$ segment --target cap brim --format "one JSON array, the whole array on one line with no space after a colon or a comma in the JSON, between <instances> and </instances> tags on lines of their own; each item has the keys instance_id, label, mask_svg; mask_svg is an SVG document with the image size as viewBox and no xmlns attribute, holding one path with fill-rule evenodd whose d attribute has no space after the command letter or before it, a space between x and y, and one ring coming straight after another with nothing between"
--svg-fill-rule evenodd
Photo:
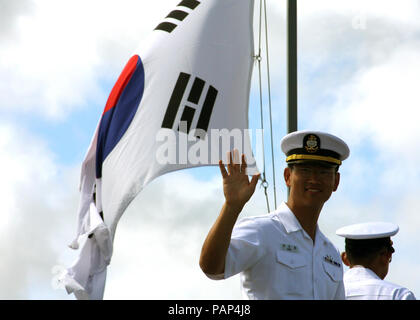
<instances>
[{"instance_id":1,"label":"cap brim","mask_svg":"<svg viewBox=\"0 0 420 320\"><path fill-rule=\"evenodd\" d=\"M363 239L372 239L390 237L395 235L399 230L398 226L392 223L380 222L372 222L366 223L356 224L340 228L336 232L337 235L350 239L360 240Z\"/></svg>"}]
</instances>

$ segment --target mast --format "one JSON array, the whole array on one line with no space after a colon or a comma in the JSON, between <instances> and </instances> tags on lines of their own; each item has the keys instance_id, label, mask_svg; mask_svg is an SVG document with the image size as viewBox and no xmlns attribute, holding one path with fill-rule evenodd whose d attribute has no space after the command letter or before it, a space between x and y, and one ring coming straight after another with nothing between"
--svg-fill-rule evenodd
<instances>
[{"instance_id":1,"label":"mast","mask_svg":"<svg viewBox=\"0 0 420 320\"><path fill-rule=\"evenodd\" d=\"M297 0L287 0L287 132L290 133L298 130L297 121ZM287 198L289 198L290 192L290 188L287 188Z\"/></svg>"},{"instance_id":2,"label":"mast","mask_svg":"<svg viewBox=\"0 0 420 320\"><path fill-rule=\"evenodd\" d=\"M288 134L297 130L297 68L297 0L287 0L287 70L287 126Z\"/></svg>"}]
</instances>

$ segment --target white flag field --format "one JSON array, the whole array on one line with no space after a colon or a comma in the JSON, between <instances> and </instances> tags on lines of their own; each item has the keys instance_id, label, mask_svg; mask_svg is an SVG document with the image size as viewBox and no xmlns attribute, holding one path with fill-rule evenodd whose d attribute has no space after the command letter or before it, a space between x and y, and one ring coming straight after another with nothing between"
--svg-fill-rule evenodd
<instances>
[{"instance_id":1,"label":"white flag field","mask_svg":"<svg viewBox=\"0 0 420 320\"><path fill-rule=\"evenodd\" d=\"M77 218L77 235L70 246L74 249L80 248L79 258L65 271L60 280L69 294L73 292L77 299L103 299L106 278L106 271L112 256L113 242L119 220L130 203L145 186L158 176L177 170L207 165L218 165L220 158L226 163L226 152L236 149L246 155L249 175L257 172L248 126L248 109L254 50L252 21L254 0L183 0L172 11L168 8L146 42L141 44L126 65L111 92L82 166L80 185L81 198Z\"/></svg>"}]
</instances>

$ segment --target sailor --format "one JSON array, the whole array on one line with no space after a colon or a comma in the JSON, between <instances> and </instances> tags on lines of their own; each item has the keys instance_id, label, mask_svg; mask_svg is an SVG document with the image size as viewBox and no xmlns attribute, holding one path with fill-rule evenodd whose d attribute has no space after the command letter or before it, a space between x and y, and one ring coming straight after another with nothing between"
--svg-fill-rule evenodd
<instances>
[{"instance_id":1,"label":"sailor","mask_svg":"<svg viewBox=\"0 0 420 320\"><path fill-rule=\"evenodd\" d=\"M351 300L415 300L414 294L406 288L400 286L384 280L388 272L390 263L394 252L393 243L390 237L395 235L400 228L395 224L382 222L369 222L347 226L337 230L336 234L345 238L345 252L342 253L342 262L351 268L344 274L344 280L346 299Z\"/></svg>"},{"instance_id":2,"label":"sailor","mask_svg":"<svg viewBox=\"0 0 420 320\"><path fill-rule=\"evenodd\" d=\"M273 212L263 215L245 218L237 222L238 217L244 206L253 194L259 175L253 176L250 182L246 173L246 163L244 155L239 165L239 153L229 154L230 161L226 167L220 160L219 164L223 180L225 202L216 221L210 230L203 244L200 259L200 267L209 278L217 280L228 278L236 274L241 273L241 285L246 298L255 299L344 299L343 270L339 252L318 227L318 219L324 204L338 187L340 179L339 167L349 155L349 149L346 143L339 138L330 134L316 131L298 131L286 135L281 142L281 147L286 156L287 166L284 170L284 180L290 191L288 201L284 202Z\"/></svg>"}]
</instances>

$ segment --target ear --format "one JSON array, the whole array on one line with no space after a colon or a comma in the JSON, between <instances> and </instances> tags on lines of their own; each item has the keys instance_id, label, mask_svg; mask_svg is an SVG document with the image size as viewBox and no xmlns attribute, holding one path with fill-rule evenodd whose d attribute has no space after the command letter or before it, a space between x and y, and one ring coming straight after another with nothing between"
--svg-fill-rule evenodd
<instances>
[{"instance_id":1,"label":"ear","mask_svg":"<svg viewBox=\"0 0 420 320\"><path fill-rule=\"evenodd\" d=\"M342 252L341 254L341 258L343 262L346 266L350 267L350 263L347 257L347 256L346 252Z\"/></svg>"},{"instance_id":2,"label":"ear","mask_svg":"<svg viewBox=\"0 0 420 320\"><path fill-rule=\"evenodd\" d=\"M380 258L379 258L382 265L388 265L390 262L392 257L392 253L387 250L385 251L380 253Z\"/></svg>"},{"instance_id":3,"label":"ear","mask_svg":"<svg viewBox=\"0 0 420 320\"><path fill-rule=\"evenodd\" d=\"M291 169L288 167L286 167L284 170L284 179L287 186L288 187L292 186L291 185L290 183Z\"/></svg>"},{"instance_id":4,"label":"ear","mask_svg":"<svg viewBox=\"0 0 420 320\"><path fill-rule=\"evenodd\" d=\"M338 171L335 175L335 179L333 191L335 192L338 188L338 187L340 180L340 174Z\"/></svg>"}]
</instances>

